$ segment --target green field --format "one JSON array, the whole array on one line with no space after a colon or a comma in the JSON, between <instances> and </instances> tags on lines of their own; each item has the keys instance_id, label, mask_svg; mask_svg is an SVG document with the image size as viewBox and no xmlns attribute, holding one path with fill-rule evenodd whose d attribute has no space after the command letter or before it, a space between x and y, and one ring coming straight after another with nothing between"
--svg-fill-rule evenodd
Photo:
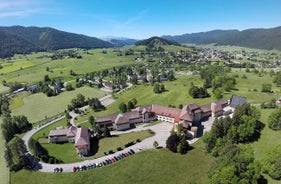
<instances>
[{"instance_id":1,"label":"green field","mask_svg":"<svg viewBox=\"0 0 281 184\"><path fill-rule=\"evenodd\" d=\"M104 96L107 94L96 88L84 87L82 87L69 92L64 92L62 93L57 96L51 97L47 97L46 94L40 93L34 94L23 98L23 101L24 105L19 107L12 110L13 115L23 115L27 116L29 121L33 123L54 115L55 115L62 112L66 109L68 104L70 104L71 99L76 97L79 93L83 94L86 98L89 97L95 97L99 98Z\"/></svg>"},{"instance_id":2,"label":"green field","mask_svg":"<svg viewBox=\"0 0 281 184\"><path fill-rule=\"evenodd\" d=\"M195 148L184 155L175 154L165 149L144 151L128 158L122 161L105 167L78 173L65 173L59 174L35 172L31 172L24 170L12 174L11 183L76 183L168 183L207 183L207 173L214 158L209 155L205 154L204 146L201 140L192 145ZM27 82L32 83L43 79L44 75L48 74L51 78L56 77L60 77L66 81L74 78L68 74L71 69L75 72L79 74L100 70L121 65L134 63L134 56L123 56L117 57L113 50L109 49L107 54L102 54L100 50L91 50L92 55L86 54L80 51L84 59L65 59L52 61L47 58L39 59L35 58L46 53L39 53L28 55L24 59L33 63L33 66L3 74L0 78L1 80ZM126 91L115 95L116 102L108 106L106 111L96 112L88 109L87 114L77 118L76 124L83 126L90 126L87 121L89 115L97 117L114 113L120 113L118 106L122 102L126 103L135 97L140 105L157 104L166 106L171 105L178 107L179 104L197 103L201 105L215 101L214 97L202 99L193 99L188 94L191 82L198 86L202 86L203 82L198 75L178 75L176 81L163 83L167 91L161 94L154 94L152 85L137 85ZM101 97L105 95L104 93L92 88L84 87L71 92L64 92L58 96L49 98L42 93L16 99L11 105L12 111L14 115L23 114L33 123L64 111L72 98L81 93L88 97ZM232 74L238 74L236 89L229 92L224 92L224 98L227 99L233 94L247 97L249 103L258 105L263 102L268 102L273 98L277 98L281 96L281 90L273 84L273 93L262 93L261 88L263 83L272 83L273 78L266 74L262 77L252 72L247 74L244 69L232 69ZM255 156L258 160L262 159L268 149L280 143L281 133L272 130L265 126L258 141L251 144L254 150ZM47 147L51 155L61 159L66 155L65 162L81 161L76 153L73 144L42 144ZM132 135L122 139L123 135L119 137L109 138L100 140L100 149L98 153L91 158L102 156L111 149L115 152L117 147L121 146L128 142L128 138L134 140L138 139ZM58 122L35 135L35 138L48 134L50 130L61 124L65 125L67 121ZM272 110L261 110L261 120L266 124L268 116ZM280 184L281 182L270 179L266 174L265 176L269 184ZM144 50L143 46L132 47L137 50ZM233 48L233 51L241 51L242 48ZM49 67L53 72L47 72L45 67ZM242 79L243 74L247 75L247 79ZM178 50L178 46L169 49ZM119 138L127 141L118 141ZM210 95L212 89L208 89ZM39 141L47 142L44 139ZM62 153L61 150L67 150Z\"/></svg>"},{"instance_id":3,"label":"green field","mask_svg":"<svg viewBox=\"0 0 281 184\"><path fill-rule=\"evenodd\" d=\"M180 183L194 183L203 184L207 183L207 172L213 159L211 156L205 154L203 148L203 143L200 141L193 145L194 149L183 155L176 154L171 152L166 149L156 150L150 150L139 153L129 157L123 160L104 167L77 173L63 173L59 174L36 172L31 172L24 170L12 174L12 184L37 184L39 180L41 184L54 183L66 184L71 183L75 184L83 182L84 183L94 184L104 183L108 184L125 183L149 183L165 183L169 184Z\"/></svg>"},{"instance_id":4,"label":"green field","mask_svg":"<svg viewBox=\"0 0 281 184\"><path fill-rule=\"evenodd\" d=\"M261 121L265 123L265 126L261 133L261 135L260 139L256 142L252 143L252 145L256 159L261 160L265 155L268 151L269 149L277 145L281 144L281 132L279 131L274 131L269 128L267 124L267 121L268 117L273 110L268 110L262 109L261 112ZM280 184L281 182L281 181L279 181L271 179L268 175L265 175L265 177L268 181L269 184Z\"/></svg>"},{"instance_id":5,"label":"green field","mask_svg":"<svg viewBox=\"0 0 281 184\"><path fill-rule=\"evenodd\" d=\"M32 83L37 82L43 79L44 75L48 75L52 78L61 78L65 81L76 79L68 73L71 70L78 74L84 74L89 72L98 71L116 66L135 63L134 60L135 56L117 56L113 49L107 49L107 54L103 54L101 49L95 49L87 51L93 54L90 55L80 49L79 53L84 58L80 59L66 59L52 60L49 58L37 58L44 55L50 55L50 53L35 53L24 56L24 60L13 61L13 65L9 66L6 62L2 61L0 63L3 67L0 72L4 74L0 76L1 82L4 78L7 82L12 82L14 81ZM48 66L52 72L45 71ZM23 56L15 56L14 59L18 59ZM22 66L23 66L21 70L17 70ZM25 60L25 64L21 63Z\"/></svg>"},{"instance_id":6,"label":"green field","mask_svg":"<svg viewBox=\"0 0 281 184\"><path fill-rule=\"evenodd\" d=\"M9 87L5 86L3 86L2 82L0 85L0 94L4 94L9 92L10 91Z\"/></svg>"},{"instance_id":7,"label":"green field","mask_svg":"<svg viewBox=\"0 0 281 184\"><path fill-rule=\"evenodd\" d=\"M111 150L114 151L118 151L116 150L119 146L120 147L124 148L124 145L132 141L136 142L137 138L138 139L142 140L151 136L150 132L144 131L140 131L138 132L134 132L120 135L112 137L106 138L101 139L98 144L98 150L96 154L92 156L86 157L86 159L91 159L98 158L104 156L104 152L108 152L107 153ZM55 144L54 144L45 143L41 145L46 148L51 156L55 156L55 157L60 159L65 163L71 163L75 162L82 161L81 156L80 158L77 154L73 143ZM39 134L34 136L35 139L38 135L40 135L44 134L41 132ZM47 142L44 140L40 140L40 142ZM45 131L43 132L47 135L48 135Z\"/></svg>"},{"instance_id":8,"label":"green field","mask_svg":"<svg viewBox=\"0 0 281 184\"><path fill-rule=\"evenodd\" d=\"M6 161L4 157L4 150L6 149L5 146L4 138L2 136L2 130L0 133L0 140L1 138L0 145L0 151L1 149L0 154L0 178L1 184L9 184L10 182L10 174L9 169L6 164ZM0 126L2 123L2 119L0 116ZM1 127L0 129L1 131Z\"/></svg>"},{"instance_id":9,"label":"green field","mask_svg":"<svg viewBox=\"0 0 281 184\"><path fill-rule=\"evenodd\" d=\"M21 70L34 66L34 65L31 61L23 60L18 60L20 61L15 61L6 63L2 65L3 67L4 68L0 69L0 73L3 74L9 73Z\"/></svg>"},{"instance_id":10,"label":"green field","mask_svg":"<svg viewBox=\"0 0 281 184\"><path fill-rule=\"evenodd\" d=\"M34 140L38 140L40 137L44 137L48 136L48 135L51 130L55 130L58 127L67 128L67 121L64 117L64 119L58 121L54 123L49 125L46 127L35 133L32 137Z\"/></svg>"}]
</instances>

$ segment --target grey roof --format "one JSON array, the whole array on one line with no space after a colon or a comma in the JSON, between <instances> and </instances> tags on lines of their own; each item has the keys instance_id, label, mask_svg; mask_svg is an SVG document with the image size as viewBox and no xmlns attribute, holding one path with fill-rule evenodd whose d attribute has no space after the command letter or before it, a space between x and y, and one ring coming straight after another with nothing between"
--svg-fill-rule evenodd
<instances>
[{"instance_id":1,"label":"grey roof","mask_svg":"<svg viewBox=\"0 0 281 184\"><path fill-rule=\"evenodd\" d=\"M53 137L62 136L72 137L76 136L77 128L73 126L70 127L66 129L61 129L51 130L49 134L49 137Z\"/></svg>"},{"instance_id":2,"label":"grey roof","mask_svg":"<svg viewBox=\"0 0 281 184\"><path fill-rule=\"evenodd\" d=\"M89 135L88 128L82 127L83 128L79 128L78 127L76 136L75 141L75 146L82 146L89 145Z\"/></svg>"},{"instance_id":3,"label":"grey roof","mask_svg":"<svg viewBox=\"0 0 281 184\"><path fill-rule=\"evenodd\" d=\"M243 104L247 103L247 99L244 97L235 95L231 95L233 96L230 98L230 105L231 107L235 107L243 105Z\"/></svg>"}]
</instances>

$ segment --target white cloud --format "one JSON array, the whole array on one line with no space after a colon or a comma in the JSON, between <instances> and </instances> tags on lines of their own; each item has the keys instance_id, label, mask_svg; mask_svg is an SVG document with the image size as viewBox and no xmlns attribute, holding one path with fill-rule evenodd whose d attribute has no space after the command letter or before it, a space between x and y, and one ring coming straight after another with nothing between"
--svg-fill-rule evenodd
<instances>
[{"instance_id":1,"label":"white cloud","mask_svg":"<svg viewBox=\"0 0 281 184\"><path fill-rule=\"evenodd\" d=\"M40 3L37 2L33 0L1 0L0 5L0 17L1 19L5 18L14 17L23 17L28 16L32 14L41 12L44 9L40 8Z\"/></svg>"},{"instance_id":2,"label":"white cloud","mask_svg":"<svg viewBox=\"0 0 281 184\"><path fill-rule=\"evenodd\" d=\"M114 26L116 29L126 29L130 27L132 25L145 17L148 11L148 9L145 9L139 12L134 16L129 18L125 21L117 24Z\"/></svg>"}]
</instances>

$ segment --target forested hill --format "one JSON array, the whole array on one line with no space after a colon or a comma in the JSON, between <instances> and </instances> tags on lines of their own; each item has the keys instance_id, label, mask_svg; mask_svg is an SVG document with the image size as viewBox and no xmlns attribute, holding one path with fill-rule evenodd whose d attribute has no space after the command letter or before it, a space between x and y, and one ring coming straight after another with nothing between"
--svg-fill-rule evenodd
<instances>
[{"instance_id":1,"label":"forested hill","mask_svg":"<svg viewBox=\"0 0 281 184\"><path fill-rule=\"evenodd\" d=\"M216 43L220 45L228 45L241 46L253 48L268 49L277 49L281 50L281 26L276 28L264 29L249 29L241 31L237 30L212 30L214 31L196 33L179 35L175 36L161 36L163 38L176 41L179 43L184 44L188 43L203 44Z\"/></svg>"},{"instance_id":2,"label":"forested hill","mask_svg":"<svg viewBox=\"0 0 281 184\"><path fill-rule=\"evenodd\" d=\"M17 26L13 26L11 27L0 27L0 57L7 57L11 56L16 53L27 53L33 51L52 50L70 48L107 48L114 46L110 43L96 38L78 34L70 33L58 30L51 28L27 27Z\"/></svg>"},{"instance_id":3,"label":"forested hill","mask_svg":"<svg viewBox=\"0 0 281 184\"><path fill-rule=\"evenodd\" d=\"M165 38L158 37L154 36L156 37L152 37L148 39L142 40L139 41L134 44L137 45L143 45L147 46L156 45L180 45L180 44L173 40L163 39Z\"/></svg>"}]
</instances>

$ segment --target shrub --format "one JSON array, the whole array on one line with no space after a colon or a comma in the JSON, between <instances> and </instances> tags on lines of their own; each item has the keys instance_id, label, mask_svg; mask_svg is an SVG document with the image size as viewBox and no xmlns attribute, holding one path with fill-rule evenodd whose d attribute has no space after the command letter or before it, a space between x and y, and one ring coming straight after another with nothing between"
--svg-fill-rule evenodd
<instances>
[{"instance_id":1,"label":"shrub","mask_svg":"<svg viewBox=\"0 0 281 184\"><path fill-rule=\"evenodd\" d=\"M124 150L121 148L123 147L118 147L117 150L118 151Z\"/></svg>"},{"instance_id":2,"label":"shrub","mask_svg":"<svg viewBox=\"0 0 281 184\"><path fill-rule=\"evenodd\" d=\"M113 150L108 150L110 151L107 153L112 154L115 152Z\"/></svg>"},{"instance_id":3,"label":"shrub","mask_svg":"<svg viewBox=\"0 0 281 184\"><path fill-rule=\"evenodd\" d=\"M54 158L53 157L49 157L48 161L50 164L54 164Z\"/></svg>"},{"instance_id":4,"label":"shrub","mask_svg":"<svg viewBox=\"0 0 281 184\"><path fill-rule=\"evenodd\" d=\"M132 142L128 142L126 145L125 143L125 147L129 147L135 144L133 140Z\"/></svg>"}]
</instances>

